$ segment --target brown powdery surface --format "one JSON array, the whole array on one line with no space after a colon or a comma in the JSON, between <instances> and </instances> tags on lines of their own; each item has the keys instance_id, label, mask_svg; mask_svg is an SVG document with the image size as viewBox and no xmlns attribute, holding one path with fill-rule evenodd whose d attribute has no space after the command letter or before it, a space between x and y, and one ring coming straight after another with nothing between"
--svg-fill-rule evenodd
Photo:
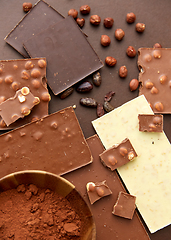
<instances>
[{"instance_id":1,"label":"brown powdery surface","mask_svg":"<svg viewBox=\"0 0 171 240\"><path fill-rule=\"evenodd\" d=\"M19 185L17 189L8 190L0 193L0 239L3 240L43 240L57 240L80 239L81 222L77 214L71 206L68 200L60 196L56 193L48 189L41 189L32 184L28 185Z\"/></svg>"}]
</instances>

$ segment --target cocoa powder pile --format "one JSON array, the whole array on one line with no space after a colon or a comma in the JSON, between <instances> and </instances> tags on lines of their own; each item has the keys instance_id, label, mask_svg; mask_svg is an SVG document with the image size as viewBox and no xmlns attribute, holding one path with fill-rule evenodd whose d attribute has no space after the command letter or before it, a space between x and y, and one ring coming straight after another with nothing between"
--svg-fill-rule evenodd
<instances>
[{"instance_id":1,"label":"cocoa powder pile","mask_svg":"<svg viewBox=\"0 0 171 240\"><path fill-rule=\"evenodd\" d=\"M19 240L57 240L80 239L81 220L80 220L78 215L72 207L68 200L60 196L56 193L48 189L41 189L32 184L28 185L20 185L15 189L5 191L0 193L0 239Z\"/></svg>"}]
</instances>

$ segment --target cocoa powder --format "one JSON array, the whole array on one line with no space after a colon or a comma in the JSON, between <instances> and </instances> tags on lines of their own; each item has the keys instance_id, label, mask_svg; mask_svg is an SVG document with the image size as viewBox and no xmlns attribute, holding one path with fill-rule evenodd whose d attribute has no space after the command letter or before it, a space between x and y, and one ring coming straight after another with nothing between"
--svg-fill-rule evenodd
<instances>
[{"instance_id":1,"label":"cocoa powder","mask_svg":"<svg viewBox=\"0 0 171 240\"><path fill-rule=\"evenodd\" d=\"M17 189L8 190L0 193L0 239L4 239L31 240L57 240L80 239L81 220L78 215L72 207L68 200L60 196L55 192L48 189L41 189L36 187L36 186L32 184L30 185L19 185Z\"/></svg>"}]
</instances>

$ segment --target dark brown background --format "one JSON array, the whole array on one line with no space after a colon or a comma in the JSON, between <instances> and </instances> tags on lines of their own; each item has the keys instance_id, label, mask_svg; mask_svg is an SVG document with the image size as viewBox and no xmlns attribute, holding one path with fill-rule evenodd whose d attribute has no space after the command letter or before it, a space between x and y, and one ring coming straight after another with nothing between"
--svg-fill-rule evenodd
<instances>
[{"instance_id":1,"label":"dark brown background","mask_svg":"<svg viewBox=\"0 0 171 240\"><path fill-rule=\"evenodd\" d=\"M71 105L71 106L76 105L77 107L75 111L86 138L94 134L95 132L90 122L96 118L96 110L80 106L79 99L84 96L87 97L93 97L99 102L103 102L104 96L107 92L111 90L115 91L115 95L110 103L116 107L117 107L137 96L138 96L138 90L132 93L129 89L129 81L133 78L138 78L137 58L131 59L126 56L126 50L129 45L135 46L136 50L140 47L152 47L157 42L161 43L162 46L167 48L171 47L171 39L170 35L171 27L171 17L170 13L171 5L171 0L166 0L162 1L158 0L132 0L128 1L124 0L74 0L48 0L46 1L64 16L67 16L67 13L70 8L74 8L79 11L80 5L88 4L91 8L91 14L84 17L86 21L83 31L88 35L88 40L98 54L102 61L104 61L105 57L110 55L117 59L117 64L113 69L105 66L101 69L102 83L100 87L95 87L89 94L80 94L75 91L71 96L64 100L59 99L59 97L54 95L50 92L52 99L49 106L49 113L51 113ZM25 14L22 9L23 0L0 0L0 60L23 58L16 51L5 43L4 38ZM146 28L144 34L138 34L135 30L135 24L127 24L125 19L128 12L134 12L137 17L136 22L142 22L146 24ZM150 234L151 240L168 240L171 233L171 227L168 227L154 234ZM170 132L171 119L171 115L164 115L164 129L170 141L171 141L171 130ZM93 14L98 14L102 20L101 25L96 27L89 24L89 17ZM105 33L111 37L111 45L105 48L100 45L100 36ZM119 43L114 37L114 30L121 27L125 32L125 38ZM121 65L126 65L128 69L128 75L126 79L120 79L118 76L118 70ZM114 18L114 26L110 29L105 29L103 25L103 19L106 17L110 17ZM93 76L86 78L91 81ZM36 0L29 0L34 4ZM78 17L81 17L80 12ZM75 64L80 64L79 62Z\"/></svg>"}]
</instances>

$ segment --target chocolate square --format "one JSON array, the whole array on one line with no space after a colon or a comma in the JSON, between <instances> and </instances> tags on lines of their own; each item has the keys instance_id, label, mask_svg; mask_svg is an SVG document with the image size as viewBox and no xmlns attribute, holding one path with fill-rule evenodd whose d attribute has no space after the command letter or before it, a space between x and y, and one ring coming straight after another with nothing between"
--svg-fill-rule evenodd
<instances>
[{"instance_id":1,"label":"chocolate square","mask_svg":"<svg viewBox=\"0 0 171 240\"><path fill-rule=\"evenodd\" d=\"M55 95L59 94L68 88L97 70L103 67L103 64L83 33L80 30L80 29L72 17L70 16L65 19L41 32L35 35L31 38L26 41L24 41L24 45L29 55L32 57L44 56L47 60L47 78L48 84L52 90Z\"/></svg>"},{"instance_id":2,"label":"chocolate square","mask_svg":"<svg viewBox=\"0 0 171 240\"><path fill-rule=\"evenodd\" d=\"M155 114L156 115L150 114L140 114L138 115L139 123L139 131L146 132L163 132L163 115Z\"/></svg>"}]
</instances>

